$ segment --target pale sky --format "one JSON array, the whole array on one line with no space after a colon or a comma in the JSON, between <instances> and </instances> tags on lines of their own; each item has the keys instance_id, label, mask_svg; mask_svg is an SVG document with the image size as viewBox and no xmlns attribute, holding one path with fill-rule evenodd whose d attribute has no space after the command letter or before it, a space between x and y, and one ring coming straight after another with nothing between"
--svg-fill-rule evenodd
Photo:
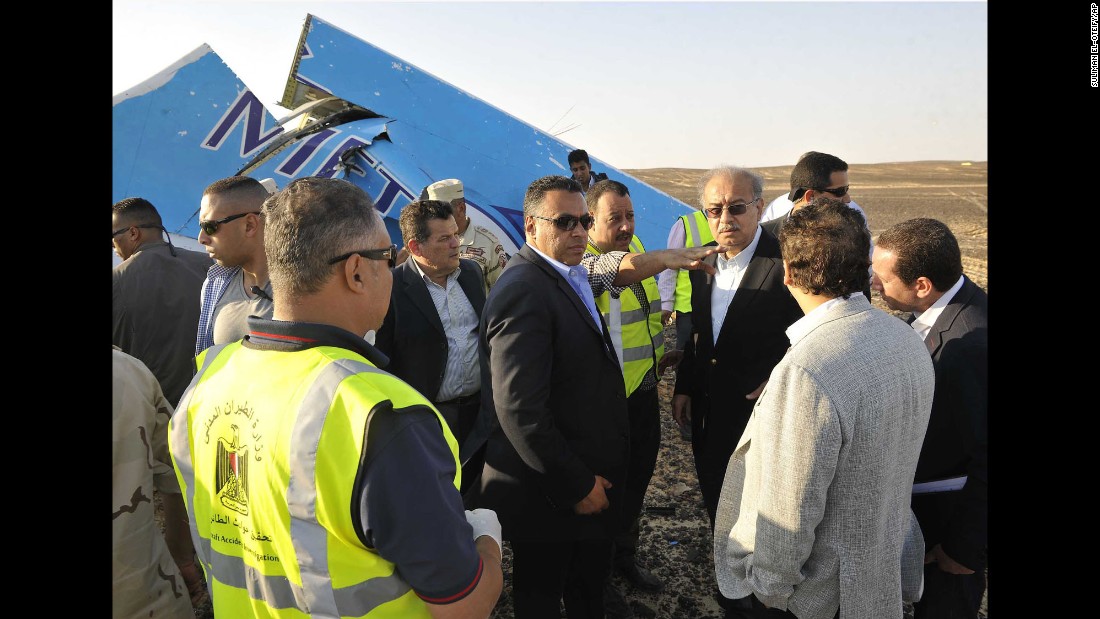
<instances>
[{"instance_id":1,"label":"pale sky","mask_svg":"<svg viewBox=\"0 0 1100 619\"><path fill-rule=\"evenodd\" d=\"M621 169L665 167L708 168L721 163L754 167L792 165L805 150L835 154L850 163L988 159L988 23L986 2L389 2L357 1L329 2L225 0L113 0L113 95L135 86L206 42L279 119L288 111L278 106L307 13L314 15L476 97Z\"/></svg>"}]
</instances>

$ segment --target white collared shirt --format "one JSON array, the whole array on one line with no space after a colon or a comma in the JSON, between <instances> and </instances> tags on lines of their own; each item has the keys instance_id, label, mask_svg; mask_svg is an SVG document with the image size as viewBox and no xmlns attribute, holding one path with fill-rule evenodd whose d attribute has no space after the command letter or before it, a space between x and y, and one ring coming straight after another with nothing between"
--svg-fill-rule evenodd
<instances>
[{"instance_id":1,"label":"white collared shirt","mask_svg":"<svg viewBox=\"0 0 1100 619\"><path fill-rule=\"evenodd\" d=\"M530 248L543 258L557 271L564 277L579 297L590 313L598 330L603 332L603 325L596 307L592 291L588 279L588 271L582 264L570 266L554 259L542 252L531 244L527 243Z\"/></svg>"},{"instance_id":2,"label":"white collared shirt","mask_svg":"<svg viewBox=\"0 0 1100 619\"><path fill-rule=\"evenodd\" d=\"M818 325L818 321L817 317L828 311L831 308L848 300L838 296L827 301L818 306L790 325L785 331L788 338L791 342L792 346L800 340Z\"/></svg>"},{"instance_id":3,"label":"white collared shirt","mask_svg":"<svg viewBox=\"0 0 1100 619\"><path fill-rule=\"evenodd\" d=\"M754 237L750 244L731 259L726 259L723 254L717 254L715 265L717 271L714 277L711 295L712 333L714 343L716 343L730 304L733 299L747 269L761 237L761 227L757 224Z\"/></svg>"},{"instance_id":4,"label":"white collared shirt","mask_svg":"<svg viewBox=\"0 0 1100 619\"><path fill-rule=\"evenodd\" d=\"M448 346L445 370L438 394L431 394L436 402L445 402L461 396L471 395L481 389L478 336L479 318L458 281L461 267L448 275L443 287L426 275L414 258L410 258L425 284L443 327Z\"/></svg>"},{"instance_id":5,"label":"white collared shirt","mask_svg":"<svg viewBox=\"0 0 1100 619\"><path fill-rule=\"evenodd\" d=\"M939 316L962 286L964 281L964 277L960 276L956 283L926 310L915 317L911 325L922 339L926 339L932 327L935 323Z\"/></svg>"}]
</instances>

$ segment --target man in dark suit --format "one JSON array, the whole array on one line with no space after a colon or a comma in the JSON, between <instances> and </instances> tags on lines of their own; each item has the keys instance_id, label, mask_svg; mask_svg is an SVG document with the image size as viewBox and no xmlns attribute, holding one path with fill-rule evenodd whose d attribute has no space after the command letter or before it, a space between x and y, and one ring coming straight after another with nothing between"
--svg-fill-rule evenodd
<instances>
[{"instance_id":1,"label":"man in dark suit","mask_svg":"<svg viewBox=\"0 0 1100 619\"><path fill-rule=\"evenodd\" d=\"M564 177L544 177L533 182L524 195L525 243L491 290L481 322L481 348L491 371L483 389L496 421L487 441L483 474L467 496L467 504L498 507L505 540L510 540L513 553L513 596L516 619L558 618L562 594L570 618L603 617L602 591L612 560L610 535L615 529L620 494L625 481L629 442L629 427L625 389L617 358L595 306L585 271L579 264L587 245L587 231L592 222L578 184Z\"/></svg>"},{"instance_id":2,"label":"man in dark suit","mask_svg":"<svg viewBox=\"0 0 1100 619\"><path fill-rule=\"evenodd\" d=\"M436 200L413 201L403 208L399 220L403 240L412 258L395 267L389 309L375 339L376 347L389 357L388 371L404 380L431 401L445 418L460 447L471 432L481 404L481 369L478 350L478 326L485 301L480 265L473 261L459 258L459 238L451 204ZM475 456L463 466L462 485L465 490L480 471L480 460Z\"/></svg>"},{"instance_id":3,"label":"man in dark suit","mask_svg":"<svg viewBox=\"0 0 1100 619\"><path fill-rule=\"evenodd\" d=\"M710 255L705 261L715 265L717 273L712 276L702 271L691 272L692 331L678 369L672 406L677 425L692 425L692 450L702 495L713 525L727 463L746 425L754 404L770 373L790 345L785 330L803 314L784 284L782 260L777 238L761 228L763 180L756 172L741 168L724 167L711 170L702 178L704 212L716 243L730 248L723 254Z\"/></svg>"},{"instance_id":4,"label":"man in dark suit","mask_svg":"<svg viewBox=\"0 0 1100 619\"><path fill-rule=\"evenodd\" d=\"M925 341L935 367L935 392L930 420L916 469L912 506L921 527L926 545L924 594L914 608L916 619L977 616L985 588L988 511L988 383L987 294L963 274L960 248L949 227L933 218L916 218L899 223L880 234L872 258L873 286L892 310L912 312L909 323Z\"/></svg>"},{"instance_id":5,"label":"man in dark suit","mask_svg":"<svg viewBox=\"0 0 1100 619\"><path fill-rule=\"evenodd\" d=\"M480 333L485 418L489 426L482 474L466 494L467 506L495 507L513 554L513 600L516 619L558 619L562 598L570 619L604 618L603 589L611 567L612 534L617 533L629 453L629 419L623 374L607 329L597 309L588 272L581 264L593 221L577 182L562 176L546 176L531 183L524 198L525 245L515 254L489 294L481 320ZM675 261L668 257L705 257L709 249L692 248L645 254L616 254L602 276L621 287L669 268L704 268L698 259Z\"/></svg>"}]
</instances>

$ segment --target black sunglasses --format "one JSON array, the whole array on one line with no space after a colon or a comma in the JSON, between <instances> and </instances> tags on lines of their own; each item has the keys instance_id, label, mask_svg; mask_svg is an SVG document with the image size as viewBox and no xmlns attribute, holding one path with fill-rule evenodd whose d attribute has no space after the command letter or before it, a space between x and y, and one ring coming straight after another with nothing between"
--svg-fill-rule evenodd
<instances>
[{"instance_id":1,"label":"black sunglasses","mask_svg":"<svg viewBox=\"0 0 1100 619\"><path fill-rule=\"evenodd\" d=\"M846 184L845 186L834 188L824 188L816 189L816 191L825 192L829 193L838 198L840 198L847 194L850 186Z\"/></svg>"},{"instance_id":2,"label":"black sunglasses","mask_svg":"<svg viewBox=\"0 0 1100 619\"><path fill-rule=\"evenodd\" d=\"M838 198L844 198L844 195L847 194L849 185L845 185L844 187L835 187L831 189L827 187L823 187L819 189L815 187L798 187L803 190L799 195L800 199L807 189L812 189L815 191L824 191L828 194L832 194Z\"/></svg>"},{"instance_id":3,"label":"black sunglasses","mask_svg":"<svg viewBox=\"0 0 1100 619\"><path fill-rule=\"evenodd\" d=\"M354 255L358 255L365 258L375 260L387 260L390 268L394 267L396 263L397 248L396 245L392 245L387 248L352 251L329 260L327 264L332 265L347 259Z\"/></svg>"},{"instance_id":4,"label":"black sunglasses","mask_svg":"<svg viewBox=\"0 0 1100 619\"><path fill-rule=\"evenodd\" d=\"M131 228L161 228L163 227L158 225L152 224L141 224L139 225L132 225L121 228L112 232L112 239L113 239L124 232L128 231Z\"/></svg>"},{"instance_id":5,"label":"black sunglasses","mask_svg":"<svg viewBox=\"0 0 1100 619\"><path fill-rule=\"evenodd\" d=\"M724 207L720 206L716 207L708 207L703 209L708 218L720 218L723 210L728 211L730 215L734 216L743 214L747 211L749 206L757 202L760 198L755 198L751 201L746 203L731 204Z\"/></svg>"},{"instance_id":6,"label":"black sunglasses","mask_svg":"<svg viewBox=\"0 0 1100 619\"><path fill-rule=\"evenodd\" d=\"M594 223L594 218L588 214L578 217L566 214L561 215L556 218L551 218L532 215L534 218L552 222L558 228L565 231L571 231L575 229L578 223L586 230L590 230Z\"/></svg>"},{"instance_id":7,"label":"black sunglasses","mask_svg":"<svg viewBox=\"0 0 1100 619\"><path fill-rule=\"evenodd\" d=\"M256 211L258 212L248 212L232 215L219 220L200 220L199 226L202 231L211 236L215 234L221 225L251 214L261 215L263 213Z\"/></svg>"}]
</instances>

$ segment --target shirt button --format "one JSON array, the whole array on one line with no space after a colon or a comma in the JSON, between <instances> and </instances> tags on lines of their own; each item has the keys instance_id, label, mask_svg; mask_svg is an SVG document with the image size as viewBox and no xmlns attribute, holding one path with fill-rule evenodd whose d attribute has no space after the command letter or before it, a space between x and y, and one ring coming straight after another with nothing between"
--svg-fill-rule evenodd
<instances>
[{"instance_id":1,"label":"shirt button","mask_svg":"<svg viewBox=\"0 0 1100 619\"><path fill-rule=\"evenodd\" d=\"M712 358L710 361L710 362L712 366L717 365L717 360L716 358Z\"/></svg>"}]
</instances>

